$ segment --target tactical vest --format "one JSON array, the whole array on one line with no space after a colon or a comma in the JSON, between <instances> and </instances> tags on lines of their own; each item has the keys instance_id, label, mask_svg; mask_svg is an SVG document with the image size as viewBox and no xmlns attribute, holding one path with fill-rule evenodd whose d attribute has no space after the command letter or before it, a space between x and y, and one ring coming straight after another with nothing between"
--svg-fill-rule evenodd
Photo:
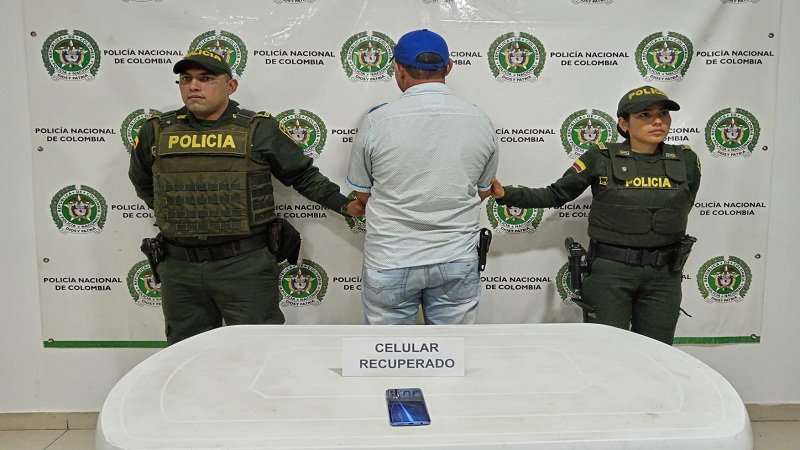
<instances>
[{"instance_id":1,"label":"tactical vest","mask_svg":"<svg viewBox=\"0 0 800 450\"><path fill-rule=\"evenodd\" d=\"M252 226L265 223L275 218L270 169L268 165L257 163L252 157L252 142L254 112L240 109L231 120L211 130L197 131L189 125L174 111L161 115L155 124L156 138L153 167L155 216L161 232L168 238L185 237L247 235Z\"/></svg>"},{"instance_id":2,"label":"tactical vest","mask_svg":"<svg viewBox=\"0 0 800 450\"><path fill-rule=\"evenodd\" d=\"M692 203L692 196L688 186L686 169L682 147L664 145L659 159L654 161L635 158L629 147L618 144L610 144L607 149L610 159L608 166L607 186L595 192L590 210L588 233L591 238L597 241L634 247L654 247L677 242L684 236ZM603 181L601 177L600 183L602 188Z\"/></svg>"}]
</instances>

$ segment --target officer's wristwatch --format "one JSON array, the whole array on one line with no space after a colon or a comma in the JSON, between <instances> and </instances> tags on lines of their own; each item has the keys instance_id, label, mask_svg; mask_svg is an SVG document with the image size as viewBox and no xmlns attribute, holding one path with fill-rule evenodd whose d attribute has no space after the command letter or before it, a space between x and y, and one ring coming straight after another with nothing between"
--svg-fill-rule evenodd
<instances>
[{"instance_id":1,"label":"officer's wristwatch","mask_svg":"<svg viewBox=\"0 0 800 450\"><path fill-rule=\"evenodd\" d=\"M358 200L356 199L350 199L340 207L339 213L346 216L349 216L347 209L348 205L354 201Z\"/></svg>"}]
</instances>

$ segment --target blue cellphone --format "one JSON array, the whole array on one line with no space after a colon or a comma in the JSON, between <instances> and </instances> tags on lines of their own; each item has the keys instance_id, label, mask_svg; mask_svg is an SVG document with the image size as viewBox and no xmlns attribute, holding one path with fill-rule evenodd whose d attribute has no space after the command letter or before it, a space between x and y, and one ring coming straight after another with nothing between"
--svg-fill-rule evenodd
<instances>
[{"instance_id":1,"label":"blue cellphone","mask_svg":"<svg viewBox=\"0 0 800 450\"><path fill-rule=\"evenodd\" d=\"M430 418L421 389L417 388L401 388L397 389L387 389L385 394L387 403L390 422L391 426L405 426L426 425L430 425Z\"/></svg>"}]
</instances>

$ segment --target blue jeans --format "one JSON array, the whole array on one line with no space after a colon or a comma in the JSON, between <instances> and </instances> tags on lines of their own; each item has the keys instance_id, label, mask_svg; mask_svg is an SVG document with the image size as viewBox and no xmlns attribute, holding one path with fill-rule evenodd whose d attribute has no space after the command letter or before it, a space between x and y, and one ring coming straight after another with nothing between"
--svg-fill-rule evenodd
<instances>
[{"instance_id":1,"label":"blue jeans","mask_svg":"<svg viewBox=\"0 0 800 450\"><path fill-rule=\"evenodd\" d=\"M422 307L425 324L473 324L476 320L481 289L477 251L466 257L450 262L414 267L382 270L364 267L362 273L362 285L361 296L364 308L365 320L366 324L385 325L389 324L408 325L415 324L418 311Z\"/></svg>"}]
</instances>

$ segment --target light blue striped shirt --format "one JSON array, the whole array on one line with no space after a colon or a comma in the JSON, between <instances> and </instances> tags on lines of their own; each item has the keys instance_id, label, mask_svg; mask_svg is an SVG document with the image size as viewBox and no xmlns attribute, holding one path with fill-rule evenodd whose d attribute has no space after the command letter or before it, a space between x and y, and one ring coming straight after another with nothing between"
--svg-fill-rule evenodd
<instances>
[{"instance_id":1,"label":"light blue striped shirt","mask_svg":"<svg viewBox=\"0 0 800 450\"><path fill-rule=\"evenodd\" d=\"M372 110L363 120L355 137L350 160L347 183L353 190L371 194L366 210L367 228L364 249L364 263L368 268L385 269L419 266L454 261L474 251L478 238L480 211L479 191L489 190L498 165L499 150L494 128L489 118L475 106L455 97L444 83L431 82L416 85L407 89L399 99Z\"/></svg>"}]
</instances>

